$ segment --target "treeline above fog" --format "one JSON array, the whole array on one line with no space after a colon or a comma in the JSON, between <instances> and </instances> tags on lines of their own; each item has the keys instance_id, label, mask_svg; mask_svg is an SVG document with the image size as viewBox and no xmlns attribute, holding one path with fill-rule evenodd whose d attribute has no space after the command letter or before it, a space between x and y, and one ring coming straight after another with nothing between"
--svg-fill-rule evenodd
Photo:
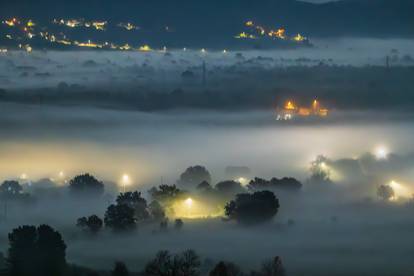
<instances>
[{"instance_id":1,"label":"treeline above fog","mask_svg":"<svg viewBox=\"0 0 414 276\"><path fill-rule=\"evenodd\" d=\"M173 81L168 87L159 85L159 82L146 83L126 84L119 87L96 88L62 82L54 88L37 89L11 90L0 89L0 101L36 104L50 104L63 105L67 104L116 108L146 111L164 110L184 108L193 109L208 109L232 111L251 109L271 109L289 99L303 105L309 104L313 99L318 98L327 108L344 110L351 109L369 110L374 109L387 110L412 108L414 104L414 66L399 67L371 66L360 67L327 65L322 62L315 66L299 66L267 68L254 66L254 60L248 60L232 66L217 66L207 67L206 80L203 85L201 68L191 68L181 73L181 80ZM253 64L253 68L243 67L246 62Z\"/></svg>"}]
</instances>

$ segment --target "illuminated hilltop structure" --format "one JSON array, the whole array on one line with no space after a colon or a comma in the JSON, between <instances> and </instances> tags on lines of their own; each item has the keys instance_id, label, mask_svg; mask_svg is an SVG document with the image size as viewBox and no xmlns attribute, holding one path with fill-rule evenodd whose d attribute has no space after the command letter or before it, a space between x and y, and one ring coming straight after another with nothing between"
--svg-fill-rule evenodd
<instances>
[{"instance_id":1,"label":"illuminated hilltop structure","mask_svg":"<svg viewBox=\"0 0 414 276\"><path fill-rule=\"evenodd\" d=\"M277 110L277 120L291 120L297 117L324 117L328 116L329 112L326 108L322 107L319 101L315 99L312 103L310 107L306 107L298 106L292 101L287 101L285 105L281 108Z\"/></svg>"}]
</instances>

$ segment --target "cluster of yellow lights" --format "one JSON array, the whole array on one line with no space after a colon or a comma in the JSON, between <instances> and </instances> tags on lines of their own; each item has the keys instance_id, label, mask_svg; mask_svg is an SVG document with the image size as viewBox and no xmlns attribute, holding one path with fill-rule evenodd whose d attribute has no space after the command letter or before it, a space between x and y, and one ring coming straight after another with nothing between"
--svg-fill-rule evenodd
<instances>
[{"instance_id":1,"label":"cluster of yellow lights","mask_svg":"<svg viewBox=\"0 0 414 276\"><path fill-rule=\"evenodd\" d=\"M251 29L255 32L260 36L267 36L270 38L275 38L283 40L288 39L287 35L286 34L286 30L283 28L279 28L275 30L271 29L270 30L266 30L263 26L257 25L252 21L246 21L245 26ZM257 39L257 36L253 34L245 33L247 32L243 32L239 34L234 38L243 39ZM293 41L298 42L302 42L308 39L300 34L297 34L297 35L290 38Z\"/></svg>"},{"instance_id":2,"label":"cluster of yellow lights","mask_svg":"<svg viewBox=\"0 0 414 276\"><path fill-rule=\"evenodd\" d=\"M82 19L72 19L64 20L66 19L61 19L59 20L55 19L51 22L58 25L63 25L72 28L84 27L89 28L93 27L97 30L103 31L105 30L107 25L107 21L93 21L89 22Z\"/></svg>"},{"instance_id":3,"label":"cluster of yellow lights","mask_svg":"<svg viewBox=\"0 0 414 276\"><path fill-rule=\"evenodd\" d=\"M21 25L21 23L18 19L14 18L12 19L3 21L3 23L11 27L24 26L22 29L27 38L31 39L38 35L41 38L52 43L68 46L72 45L78 47L101 49L108 49L126 51L134 51L149 52L154 50L148 45L143 45L136 48L128 44L118 45L107 42L101 43L92 41L91 39L86 42L81 42L68 39L65 34L61 33L57 35L44 31L44 27L39 29L43 30L36 34L33 31L37 25L31 19ZM83 27L83 26L88 28L92 27L98 30L104 30L109 23L106 21L96 21L88 22L81 19L71 19L67 20L63 19L58 20L54 19L51 23L58 25L63 25L72 28ZM130 23L121 23L116 26L129 30L138 29L140 28ZM21 37L13 37L7 33L6 38L17 41L21 39ZM162 47L161 52L167 52L167 47ZM207 50L203 48L199 51L202 53L207 53ZM31 52L32 48L26 47L27 52ZM224 49L222 53L226 55L228 51ZM183 52L187 50L187 48L183 48ZM0 52L4 53L7 51L3 50ZM24 48L21 44L20 48Z\"/></svg>"},{"instance_id":4,"label":"cluster of yellow lights","mask_svg":"<svg viewBox=\"0 0 414 276\"><path fill-rule=\"evenodd\" d=\"M257 38L253 35L245 33L247 32L243 32L238 35L234 37L236 38L241 39L249 38L247 39L255 39Z\"/></svg>"},{"instance_id":5,"label":"cluster of yellow lights","mask_svg":"<svg viewBox=\"0 0 414 276\"><path fill-rule=\"evenodd\" d=\"M290 119L294 116L300 116L305 117L313 115L313 116L317 116L324 117L328 116L329 111L325 108L322 108L319 101L315 100L312 103L311 107L307 107L297 106L293 101L289 100L290 101L287 101L282 110L279 112L278 117L286 119Z\"/></svg>"},{"instance_id":6,"label":"cluster of yellow lights","mask_svg":"<svg viewBox=\"0 0 414 276\"><path fill-rule=\"evenodd\" d=\"M393 189L394 193L394 197L390 199L392 200L407 199L414 197L413 196L413 190L402 184L394 180L391 180L390 184L389 182L389 186Z\"/></svg>"},{"instance_id":7,"label":"cluster of yellow lights","mask_svg":"<svg viewBox=\"0 0 414 276\"><path fill-rule=\"evenodd\" d=\"M30 53L34 50L33 49L29 44L23 45L24 44L19 44L18 46L19 48L24 50L28 53Z\"/></svg>"},{"instance_id":8,"label":"cluster of yellow lights","mask_svg":"<svg viewBox=\"0 0 414 276\"><path fill-rule=\"evenodd\" d=\"M139 47L139 51L147 52L152 51L151 47L148 45L144 45Z\"/></svg>"},{"instance_id":9,"label":"cluster of yellow lights","mask_svg":"<svg viewBox=\"0 0 414 276\"><path fill-rule=\"evenodd\" d=\"M119 27L123 28L129 31L136 30L140 29L139 28L138 26L132 25L134 24L127 22L129 23L119 23L118 26Z\"/></svg>"},{"instance_id":10,"label":"cluster of yellow lights","mask_svg":"<svg viewBox=\"0 0 414 276\"><path fill-rule=\"evenodd\" d=\"M9 20L5 20L2 22L10 27L13 27L19 24L19 21L15 18L13 18Z\"/></svg>"},{"instance_id":11,"label":"cluster of yellow lights","mask_svg":"<svg viewBox=\"0 0 414 276\"><path fill-rule=\"evenodd\" d=\"M79 43L75 41L75 43L73 43L79 47L97 48L102 48L103 46L99 44L92 42L89 40L88 42L84 43Z\"/></svg>"},{"instance_id":12,"label":"cluster of yellow lights","mask_svg":"<svg viewBox=\"0 0 414 276\"><path fill-rule=\"evenodd\" d=\"M224 208L219 208L216 206L212 206L206 202L200 200L196 200L190 197L184 200L179 200L174 203L172 207L173 213L167 214L169 217L184 218L189 219L210 218L223 216L224 212Z\"/></svg>"}]
</instances>

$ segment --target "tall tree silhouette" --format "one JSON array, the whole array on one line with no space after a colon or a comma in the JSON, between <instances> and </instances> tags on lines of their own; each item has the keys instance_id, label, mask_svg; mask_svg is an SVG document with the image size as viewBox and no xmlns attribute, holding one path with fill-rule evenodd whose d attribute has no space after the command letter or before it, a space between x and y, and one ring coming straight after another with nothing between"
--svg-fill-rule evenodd
<instances>
[{"instance_id":1,"label":"tall tree silhouette","mask_svg":"<svg viewBox=\"0 0 414 276\"><path fill-rule=\"evenodd\" d=\"M10 276L31 276L36 275L51 276L62 275L66 268L66 261L65 256L66 246L59 232L56 231L48 225L42 225L38 227L32 226L22 226L15 229L8 235L9 241L9 245L7 263Z\"/></svg>"}]
</instances>

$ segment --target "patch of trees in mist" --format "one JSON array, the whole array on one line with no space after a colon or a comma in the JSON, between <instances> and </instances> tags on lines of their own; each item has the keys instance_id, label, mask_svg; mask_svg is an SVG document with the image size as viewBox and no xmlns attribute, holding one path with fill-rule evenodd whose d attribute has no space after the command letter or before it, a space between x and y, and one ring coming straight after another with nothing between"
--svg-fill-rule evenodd
<instances>
[{"instance_id":1,"label":"patch of trees in mist","mask_svg":"<svg viewBox=\"0 0 414 276\"><path fill-rule=\"evenodd\" d=\"M221 181L212 186L211 174L205 167L197 165L187 168L180 176L176 184L170 185L164 184L149 190L149 198L144 198L141 192L137 191L119 193L114 202L108 206L103 216L88 213L73 223L84 236L99 239L101 232L106 230L115 235L132 234L140 227L147 224L158 225L158 230L154 230L153 234L163 234L169 231L181 231L185 228L184 221L175 217L172 228L167 214L175 202L182 201L191 197L209 198L224 206L223 224L233 220L240 226L264 224L271 222L283 206L280 204L278 194L289 193L294 197L302 190L303 184L294 178L273 178L269 180L255 177L245 186L234 180ZM1 272L5 275L27 276L84 275L115 275L182 276L202 275L221 276L281 276L287 274L279 256L265 262L258 270L249 272L243 271L236 265L225 260L215 262L209 259L202 260L198 254L192 250L174 254L167 251L161 251L143 267L141 272L130 272L124 262L116 262L112 271L97 271L67 263L66 257L66 244L61 234L48 225L23 225L12 230L8 236L9 248L5 255L0 257ZM103 182L89 174L77 175L69 181L68 194L75 199L92 200L103 196L105 188ZM333 184L329 172L320 164L331 161L320 155L310 166L311 175L307 181L318 189L324 187L317 193L321 193ZM26 193L17 181L9 180L0 185L0 200L20 204L33 196ZM379 198L386 202L390 200L394 193L388 186L379 186L377 192ZM231 167L226 170L230 173L251 171L246 167ZM290 218L286 224L290 227L295 226L295 221ZM331 216L331 223L338 223L338 216Z\"/></svg>"},{"instance_id":2,"label":"patch of trees in mist","mask_svg":"<svg viewBox=\"0 0 414 276\"><path fill-rule=\"evenodd\" d=\"M272 259L265 261L257 271L254 270L248 273L243 272L236 264L224 261L220 261L216 264L208 258L203 261L199 255L193 250L187 250L181 253L173 254L166 250L160 251L145 265L141 272L130 272L127 266L122 261L117 261L111 271L100 271L74 265L67 262L66 257L66 252L67 246L61 234L57 231L48 225L33 226L27 225L15 228L8 234L8 240L9 244L7 256L0 255L0 274L10 276L54 276L58 275L65 276L97 276L101 275L122 276L136 275L149 276L196 276L200 275L221 276L282 276L287 275L280 256L277 256Z\"/></svg>"},{"instance_id":3,"label":"patch of trees in mist","mask_svg":"<svg viewBox=\"0 0 414 276\"><path fill-rule=\"evenodd\" d=\"M274 188L285 188L289 190L299 190L302 185L296 180L289 178L266 180L257 178L253 179L246 190L239 182L229 180L220 182L214 186L210 185L211 181L211 176L207 169L201 166L194 166L186 169L181 175L176 185L163 185L152 188L149 192L152 201L148 204L146 199L137 191L120 193L113 204L108 206L103 219L96 215L82 217L77 220L76 225L85 235L98 237L99 232L105 227L115 234L130 233L140 225L147 223L158 223L160 233L164 232L169 230L169 220L166 214L166 210L171 207L173 203L193 195L209 197L216 197L222 202L227 202L224 207L226 220L234 220L242 224L257 224L271 221L277 213L280 206L279 201L275 194L270 190ZM203 263L200 257L191 249L178 254L172 254L167 251L161 251L145 265L142 272L136 273L131 273L123 262L116 262L111 272L102 272L76 266L68 263L66 259L66 244L61 234L48 225L23 225L12 230L8 235L9 247L6 256L0 256L0 267L3 274L13 276L34 276L41 275L45 276L66 275L138 275L159 276L234 275L281 276L286 274L279 256L267 262L258 270L246 274L235 264L224 261L215 264L207 258ZM104 183L89 174L77 175L69 181L68 192L73 198L87 200L101 197L104 193ZM9 180L0 185L0 200L18 203L22 200L26 200L32 196L23 192L23 188L17 181ZM174 230L179 231L185 226L183 220L176 218L174 222Z\"/></svg>"},{"instance_id":4,"label":"patch of trees in mist","mask_svg":"<svg viewBox=\"0 0 414 276\"><path fill-rule=\"evenodd\" d=\"M321 61L319 65L305 65L310 61L306 59L302 60L303 65L267 68L262 65L254 66L259 58L247 60L241 55L239 62L231 66L214 66L208 68L206 85L202 84L201 77L197 71L188 70L183 72L181 84L170 84L171 90L167 91L154 85L148 84L137 87L132 86L120 88L88 88L74 84L60 83L56 88L34 89L28 89L20 91L0 89L0 101L5 101L35 104L55 104L60 105L71 104L148 111L176 109L181 108L227 110L265 109L273 108L288 99L292 99L303 105L308 104L313 98L318 97L328 108L347 109L383 109L391 110L399 108L412 108L414 101L414 95L411 91L414 84L414 66L404 66L386 67L384 62L384 66L366 66L362 67L340 66Z\"/></svg>"}]
</instances>

